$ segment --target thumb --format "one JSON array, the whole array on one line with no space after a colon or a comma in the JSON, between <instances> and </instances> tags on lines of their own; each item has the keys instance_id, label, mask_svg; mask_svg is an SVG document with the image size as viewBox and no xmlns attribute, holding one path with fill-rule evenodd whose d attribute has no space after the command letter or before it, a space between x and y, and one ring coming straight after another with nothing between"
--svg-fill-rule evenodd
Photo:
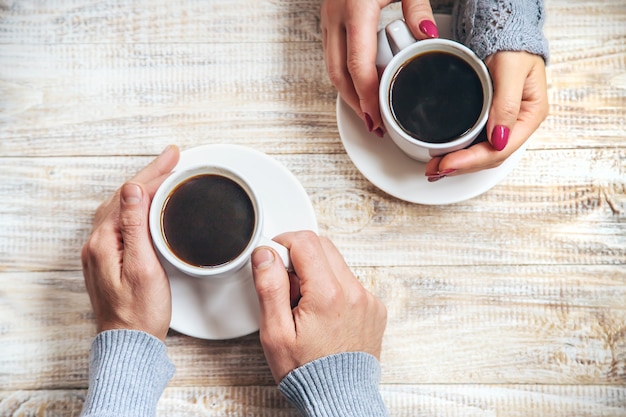
<instances>
[{"instance_id":1,"label":"thumb","mask_svg":"<svg viewBox=\"0 0 626 417\"><path fill-rule=\"evenodd\" d=\"M260 305L261 314L260 331L272 339L272 330L276 331L283 335L287 332L295 337L295 330L291 307L290 286L290 280L284 265L273 249L263 246L256 249L251 256L252 269L254 282Z\"/></svg>"},{"instance_id":2,"label":"thumb","mask_svg":"<svg viewBox=\"0 0 626 417\"><path fill-rule=\"evenodd\" d=\"M125 269L134 265L142 265L147 256L153 254L148 225L148 213L149 209L145 191L140 185L130 182L123 185L120 192L120 231L124 247L123 256L123 265Z\"/></svg>"},{"instance_id":3,"label":"thumb","mask_svg":"<svg viewBox=\"0 0 626 417\"><path fill-rule=\"evenodd\" d=\"M520 109L526 75L521 69L519 65L508 65L506 53L497 53L486 60L493 82L494 94L487 125L487 136L489 141L495 150L500 151L504 149L508 142L510 133L516 123Z\"/></svg>"}]
</instances>

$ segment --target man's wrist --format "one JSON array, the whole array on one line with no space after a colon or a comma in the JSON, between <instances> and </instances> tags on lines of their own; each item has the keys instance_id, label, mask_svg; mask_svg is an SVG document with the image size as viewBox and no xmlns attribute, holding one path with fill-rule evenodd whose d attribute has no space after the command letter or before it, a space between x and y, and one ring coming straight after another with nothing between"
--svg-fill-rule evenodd
<instances>
[{"instance_id":1,"label":"man's wrist","mask_svg":"<svg viewBox=\"0 0 626 417\"><path fill-rule=\"evenodd\" d=\"M175 370L173 365L167 356L165 345L157 338L147 333L134 330L110 330L99 333L93 341L90 354L89 390L81 416L88 416L92 413L118 415L151 416L155 414L157 402Z\"/></svg>"},{"instance_id":2,"label":"man's wrist","mask_svg":"<svg viewBox=\"0 0 626 417\"><path fill-rule=\"evenodd\" d=\"M372 355L362 352L349 352L327 356L308 363L290 372L280 383L278 389L305 417L322 416L365 417L374 416L379 417L388 415L378 387L380 380L380 366L378 360Z\"/></svg>"}]
</instances>

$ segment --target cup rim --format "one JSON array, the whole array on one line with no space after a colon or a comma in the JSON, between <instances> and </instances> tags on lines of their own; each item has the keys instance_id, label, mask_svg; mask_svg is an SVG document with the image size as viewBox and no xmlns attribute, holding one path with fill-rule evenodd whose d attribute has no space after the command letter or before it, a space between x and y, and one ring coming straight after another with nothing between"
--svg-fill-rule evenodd
<instances>
[{"instance_id":1,"label":"cup rim","mask_svg":"<svg viewBox=\"0 0 626 417\"><path fill-rule=\"evenodd\" d=\"M218 164L197 164L181 170L173 170L156 191L151 203L149 214L149 228L153 244L157 253L168 261L172 266L186 274L197 277L217 277L224 276L239 269L245 265L255 247L256 243L261 235L262 223L262 208L257 195L250 186L248 181L238 173L226 166ZM198 266L187 263L174 254L167 243L162 227L162 216L163 208L167 202L172 191L181 184L189 179L204 174L217 174L235 181L246 193L250 199L255 213L255 221L252 235L246 246L237 257L223 264L212 266Z\"/></svg>"},{"instance_id":2,"label":"cup rim","mask_svg":"<svg viewBox=\"0 0 626 417\"><path fill-rule=\"evenodd\" d=\"M394 125L390 127L386 125L387 130L393 129L394 133L400 136L409 143L431 150L438 150L456 147L465 142L470 137L476 138L478 128L484 127L487 121L493 97L493 84L488 69L482 60L468 47L454 40L437 38L420 40L398 52L387 65L380 79L379 98L379 105L383 121ZM397 122L391 111L388 98L391 85L391 79L402 65L410 59L423 53L434 51L442 51L439 46L444 46L443 51L452 53L456 56L461 58L472 67L480 79L483 90L483 104L481 112L473 125L464 134L453 140L441 143L426 142L416 138L407 133Z\"/></svg>"}]
</instances>

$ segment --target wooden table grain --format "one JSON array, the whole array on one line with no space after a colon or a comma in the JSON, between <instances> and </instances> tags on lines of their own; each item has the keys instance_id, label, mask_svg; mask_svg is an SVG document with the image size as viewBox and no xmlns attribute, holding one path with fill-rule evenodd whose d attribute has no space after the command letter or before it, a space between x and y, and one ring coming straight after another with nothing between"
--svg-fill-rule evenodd
<instances>
[{"instance_id":1,"label":"wooden table grain","mask_svg":"<svg viewBox=\"0 0 626 417\"><path fill-rule=\"evenodd\" d=\"M171 142L184 148L213 143L243 144L267 153L293 171L313 202L321 233L334 240L361 281L387 304L390 316L382 354L382 393L392 416L626 416L626 3L622 0L546 0L548 18L545 31L550 43L549 88L550 116L534 135L523 159L508 177L484 195L445 207L412 204L393 198L367 181L347 157L338 133L335 114L336 93L326 75L321 50L318 0L0 0L0 416L77 416L86 394L88 349L95 332L93 316L83 282L79 254L98 204ZM170 331L166 344L177 371L159 403L159 416L297 416L274 386L256 334L225 341L198 340ZM383 19L397 16L398 8L385 9Z\"/></svg>"}]
</instances>

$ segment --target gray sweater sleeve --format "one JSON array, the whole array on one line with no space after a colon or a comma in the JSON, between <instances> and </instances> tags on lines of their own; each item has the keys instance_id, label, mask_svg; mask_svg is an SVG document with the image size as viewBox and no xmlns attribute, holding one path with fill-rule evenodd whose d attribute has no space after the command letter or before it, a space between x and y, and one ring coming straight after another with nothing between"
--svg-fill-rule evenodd
<instances>
[{"instance_id":1,"label":"gray sweater sleeve","mask_svg":"<svg viewBox=\"0 0 626 417\"><path fill-rule=\"evenodd\" d=\"M156 406L158 401L175 370L167 355L165 346L162 341L146 333L132 330L113 330L99 333L93 341L90 354L89 387L81 415L83 417L152 417L156 415Z\"/></svg>"},{"instance_id":2,"label":"gray sweater sleeve","mask_svg":"<svg viewBox=\"0 0 626 417\"><path fill-rule=\"evenodd\" d=\"M156 415L156 405L175 369L167 356L165 345L158 339L144 332L129 330L113 330L99 333L91 346L88 393L80 417L152 417ZM386 417L388 414L378 388L380 377L380 365L374 356L360 352L350 352L325 357L304 365L288 374L279 385L279 389L296 408L306 417Z\"/></svg>"},{"instance_id":3,"label":"gray sweater sleeve","mask_svg":"<svg viewBox=\"0 0 626 417\"><path fill-rule=\"evenodd\" d=\"M544 0L458 0L455 4L452 16L452 28L454 38L469 47L482 59L498 51L526 51L543 57L547 63L548 57L548 43L542 31L545 18Z\"/></svg>"},{"instance_id":4,"label":"gray sweater sleeve","mask_svg":"<svg viewBox=\"0 0 626 417\"><path fill-rule=\"evenodd\" d=\"M380 417L389 416L378 388L380 377L380 366L376 358L371 355L360 352L348 352L324 357L304 365L290 372L279 384L279 390L300 412L305 417Z\"/></svg>"}]
</instances>

